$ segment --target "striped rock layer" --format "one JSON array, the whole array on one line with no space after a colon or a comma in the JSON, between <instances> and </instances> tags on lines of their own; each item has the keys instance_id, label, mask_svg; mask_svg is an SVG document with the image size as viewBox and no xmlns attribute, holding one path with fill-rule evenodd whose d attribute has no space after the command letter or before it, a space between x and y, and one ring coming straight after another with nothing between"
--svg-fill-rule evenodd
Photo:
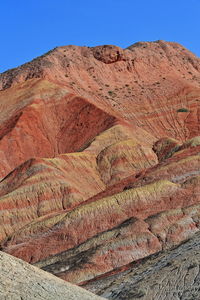
<instances>
[{"instance_id":1,"label":"striped rock layer","mask_svg":"<svg viewBox=\"0 0 200 300\"><path fill-rule=\"evenodd\" d=\"M137 43L126 49L108 45L91 48L70 46L60 47L20 67L0 74L0 238L1 250L24 260L73 283L84 285L128 268L131 263L150 255L176 246L199 231L200 221L200 59L179 44L160 41L147 43Z\"/></svg>"}]
</instances>

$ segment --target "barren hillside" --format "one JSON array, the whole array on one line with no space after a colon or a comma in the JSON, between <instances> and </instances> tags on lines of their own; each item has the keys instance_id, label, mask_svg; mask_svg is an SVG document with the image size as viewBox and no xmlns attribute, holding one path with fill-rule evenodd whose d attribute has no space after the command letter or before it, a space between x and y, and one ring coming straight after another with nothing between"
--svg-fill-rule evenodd
<instances>
[{"instance_id":1,"label":"barren hillside","mask_svg":"<svg viewBox=\"0 0 200 300\"><path fill-rule=\"evenodd\" d=\"M137 43L125 49L110 45L91 47L66 46L57 48L19 67L0 74L0 238L1 250L37 266L67 281L81 285L85 285L130 268L132 263L150 255L175 247L199 231L200 199L200 59L182 46L176 43L162 41Z\"/></svg>"}]
</instances>

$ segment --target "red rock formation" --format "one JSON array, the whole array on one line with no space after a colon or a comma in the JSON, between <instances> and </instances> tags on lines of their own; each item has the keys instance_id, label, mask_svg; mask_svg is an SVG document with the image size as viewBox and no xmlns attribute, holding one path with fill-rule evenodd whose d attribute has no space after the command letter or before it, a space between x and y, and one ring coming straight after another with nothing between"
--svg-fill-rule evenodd
<instances>
[{"instance_id":1,"label":"red rock formation","mask_svg":"<svg viewBox=\"0 0 200 300\"><path fill-rule=\"evenodd\" d=\"M199 230L199 209L200 143L199 139L200 125L200 60L179 44L160 41L149 43L138 43L124 50L115 46L100 46L92 48L70 46L57 48L45 55L16 69L0 74L0 172L2 179L0 183L0 240L2 250L32 263L69 281L81 284L163 249L176 245Z\"/></svg>"}]
</instances>

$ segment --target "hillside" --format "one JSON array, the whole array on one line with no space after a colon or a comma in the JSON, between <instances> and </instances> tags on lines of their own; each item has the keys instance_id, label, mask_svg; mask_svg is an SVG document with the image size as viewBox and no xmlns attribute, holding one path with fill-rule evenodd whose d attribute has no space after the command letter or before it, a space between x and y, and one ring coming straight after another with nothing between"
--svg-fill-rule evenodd
<instances>
[{"instance_id":1,"label":"hillside","mask_svg":"<svg viewBox=\"0 0 200 300\"><path fill-rule=\"evenodd\" d=\"M181 245L169 251L165 251L161 253L154 255L135 263L130 266L128 270L86 285L87 288L101 295L107 299L115 299L136 300L134 299L149 300L159 299L166 300L174 299L189 300L200 300L199 289L200 284L199 263L199 257L200 235L198 233Z\"/></svg>"}]
</instances>

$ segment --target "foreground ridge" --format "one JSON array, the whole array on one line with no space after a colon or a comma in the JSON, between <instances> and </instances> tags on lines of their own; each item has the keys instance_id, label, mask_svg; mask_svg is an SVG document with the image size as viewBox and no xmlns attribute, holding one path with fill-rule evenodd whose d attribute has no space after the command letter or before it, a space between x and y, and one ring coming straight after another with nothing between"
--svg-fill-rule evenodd
<instances>
[{"instance_id":1,"label":"foreground ridge","mask_svg":"<svg viewBox=\"0 0 200 300\"><path fill-rule=\"evenodd\" d=\"M99 300L104 298L96 296L89 292L81 288L68 283L61 280L48 273L45 272L7 254L0 252L0 299L4 300L32 299L45 300L58 299L75 300L82 299L87 300L94 299Z\"/></svg>"}]
</instances>

